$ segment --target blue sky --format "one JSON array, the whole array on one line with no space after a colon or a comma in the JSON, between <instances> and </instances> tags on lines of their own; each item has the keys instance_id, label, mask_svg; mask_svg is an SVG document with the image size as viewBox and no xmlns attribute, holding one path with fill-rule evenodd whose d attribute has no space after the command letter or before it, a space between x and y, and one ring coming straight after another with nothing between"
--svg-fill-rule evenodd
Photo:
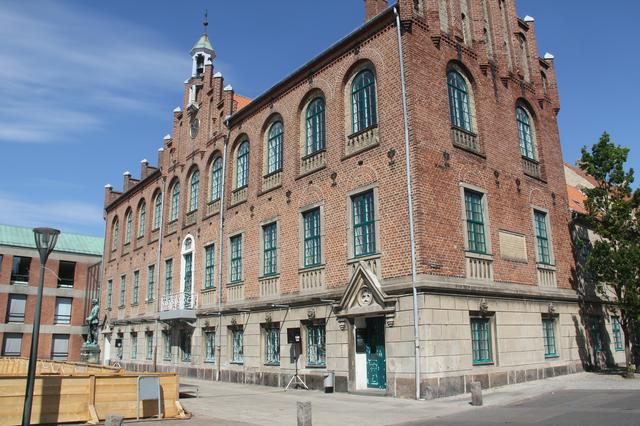
<instances>
[{"instance_id":1,"label":"blue sky","mask_svg":"<svg viewBox=\"0 0 640 426\"><path fill-rule=\"evenodd\" d=\"M140 160L147 158L155 165L158 150L171 127L171 112L181 101L183 81L191 74L189 50L201 32L202 9L209 8L209 32L217 54L216 67L237 92L253 98L362 23L363 0L295 0L226 2L221 0L155 1L111 0L107 2L2 0L0 8L0 223L30 226L42 225L55 226L64 231L103 235L102 215L103 187L107 182L120 189L125 169L138 176ZM559 118L565 161L574 162L582 145L595 143L604 130L611 132L614 141L632 148L631 165L640 170L640 120L632 112L639 94L635 81L640 65L635 18L640 12L640 3L626 1L623 7L603 7L601 2L593 0L579 2L550 0L518 0L518 14L535 16L540 55L548 51L555 54L562 107Z\"/></svg>"}]
</instances>

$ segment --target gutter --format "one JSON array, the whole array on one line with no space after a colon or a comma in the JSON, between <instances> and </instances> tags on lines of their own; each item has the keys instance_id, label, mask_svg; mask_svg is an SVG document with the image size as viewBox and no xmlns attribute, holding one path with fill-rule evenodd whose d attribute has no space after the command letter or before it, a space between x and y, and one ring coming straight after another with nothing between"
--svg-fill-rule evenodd
<instances>
[{"instance_id":1,"label":"gutter","mask_svg":"<svg viewBox=\"0 0 640 426\"><path fill-rule=\"evenodd\" d=\"M218 325L215 336L216 340L216 351L217 381L221 381L221 345L222 323L222 295L223 285L222 281L223 277L223 246L224 240L223 233L224 229L225 195L227 164L227 155L228 143L231 135L230 116L227 116L224 123L227 128L227 135L224 140L222 156L222 161L223 165L222 170L220 201L219 224L218 259Z\"/></svg>"},{"instance_id":2,"label":"gutter","mask_svg":"<svg viewBox=\"0 0 640 426\"><path fill-rule=\"evenodd\" d=\"M154 339L155 339L153 359L153 371L157 372L157 363L158 337L158 333L160 305L160 267L162 246L164 225L162 218L164 213L164 200L165 196L166 176L161 176L161 192L159 196L161 197L160 216L160 227L158 237L158 245L155 272L156 270L156 290L155 294L156 298L156 309ZM159 166L158 170L160 170Z\"/></svg>"},{"instance_id":3,"label":"gutter","mask_svg":"<svg viewBox=\"0 0 640 426\"><path fill-rule=\"evenodd\" d=\"M407 103L407 95L404 62L404 56L399 11L397 4L393 9L395 16L397 33L402 99L405 154L406 180L407 184L406 188L407 192L409 223L411 260L413 312L415 353L414 351L415 363L415 399L420 400L421 396L420 345L418 302L416 285L417 277L417 267L415 245L415 236L412 191L411 162L409 136L409 123Z\"/></svg>"}]
</instances>

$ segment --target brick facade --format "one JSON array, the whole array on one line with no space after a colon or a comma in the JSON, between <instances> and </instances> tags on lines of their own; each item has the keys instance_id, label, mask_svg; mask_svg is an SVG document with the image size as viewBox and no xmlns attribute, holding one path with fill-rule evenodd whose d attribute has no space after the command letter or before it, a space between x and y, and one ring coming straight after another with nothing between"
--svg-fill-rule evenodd
<instances>
[{"instance_id":1,"label":"brick facade","mask_svg":"<svg viewBox=\"0 0 640 426\"><path fill-rule=\"evenodd\" d=\"M101 306L108 320L103 332L106 345L119 338L124 347L118 355L130 368L176 369L184 374L285 386L295 367L288 358L287 328L300 328L304 341L311 323L326 325L326 367L303 367L304 376L318 386L326 369L335 371L338 390L363 390L354 340L368 318L386 318L386 394L409 397L415 392L411 286L411 255L400 65L395 10L379 6L387 2L367 0L364 26L249 103L233 91L209 63L186 82L183 105L174 111L173 133L164 138L156 169L143 162L140 181L125 175L122 194L107 186L105 196L107 249ZM437 397L464 391L470 377L485 376L487 387L576 370L580 364L576 337L581 331L572 320L577 314L577 298L571 284L572 257L562 156L556 119L559 103L552 56L538 57L533 19L518 19L513 2L472 0L460 11L460 1L399 1L406 82L409 139L414 208L421 353L421 394ZM185 256L189 252L193 262L193 287L188 293L198 295L192 314L163 320L164 302L165 260L173 259L172 293L183 291ZM365 69L375 76L377 123L354 133L352 127L352 79ZM465 236L464 187L484 194L485 226L489 250L480 256L469 252ZM355 257L352 199L365 191L372 191L375 250L365 257ZM473 132L452 128L446 74L454 68L468 82ZM494 359L490 365L473 365L469 319L478 312L492 318ZM305 155L307 105L318 96L324 100L326 149ZM320 207L321 263L305 269L303 212ZM538 262L533 208L546 213L553 262L546 266ZM262 225L277 221L277 273L264 277ZM523 106L531 118L536 159L528 162L521 154L516 116L516 107ZM284 126L282 168L269 174L268 142L271 125L279 120ZM281 366L264 365L265 326L280 326ZM541 318L550 315L557 320L557 343L561 355L550 359L544 353ZM210 175L214 158L225 155L223 200L210 200ZM137 332L139 348L144 334L153 332L153 359L131 359L130 335ZM231 282L230 236L242 235L242 279ZM249 140L248 185L237 187L237 149ZM214 243L214 289L204 289L204 247ZM213 363L204 361L205 330L215 330L222 346ZM242 327L244 334L244 362L232 363L231 331ZM161 229L152 229L154 197L164 189ZM190 213L191 176L199 170L198 208ZM180 186L179 215L171 222L172 192L176 181ZM171 359L163 360L160 332L171 335ZM132 275L140 270L139 302L132 304ZM147 270L154 264L154 299L147 298ZM131 243L124 244L127 211L132 213ZM146 211L144 232L136 239L141 203ZM125 305L118 308L121 275L126 275ZM346 293L368 289L375 294L346 301ZM189 359L183 359L183 334L191 336ZM106 310L106 281L112 280L112 306ZM362 280L353 275L360 267L370 272ZM219 236L221 207L224 214L223 235ZM193 251L184 252L186 240L191 239ZM115 221L118 225L118 243L113 243ZM191 133L195 118L199 123L197 135Z\"/></svg>"}]
</instances>

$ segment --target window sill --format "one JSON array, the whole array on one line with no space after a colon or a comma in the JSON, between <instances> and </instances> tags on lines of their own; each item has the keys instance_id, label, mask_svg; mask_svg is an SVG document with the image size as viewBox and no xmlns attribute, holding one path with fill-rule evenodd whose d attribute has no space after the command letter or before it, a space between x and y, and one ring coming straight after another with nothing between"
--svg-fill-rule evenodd
<instances>
[{"instance_id":1,"label":"window sill","mask_svg":"<svg viewBox=\"0 0 640 426\"><path fill-rule=\"evenodd\" d=\"M465 256L469 258L474 258L488 261L492 261L494 257L494 255L493 254L483 253L466 250L465 251Z\"/></svg>"},{"instance_id":2,"label":"window sill","mask_svg":"<svg viewBox=\"0 0 640 426\"><path fill-rule=\"evenodd\" d=\"M155 303L155 299L149 299L145 300L145 303L148 304L152 304L154 301Z\"/></svg>"},{"instance_id":3,"label":"window sill","mask_svg":"<svg viewBox=\"0 0 640 426\"><path fill-rule=\"evenodd\" d=\"M258 281L262 281L276 279L280 277L280 273L274 273L272 274L259 276Z\"/></svg>"},{"instance_id":4,"label":"window sill","mask_svg":"<svg viewBox=\"0 0 640 426\"><path fill-rule=\"evenodd\" d=\"M170 358L163 358L163 361L167 361L170 362L173 360Z\"/></svg>"},{"instance_id":5,"label":"window sill","mask_svg":"<svg viewBox=\"0 0 640 426\"><path fill-rule=\"evenodd\" d=\"M280 363L265 363L264 366L271 367L279 367L280 365Z\"/></svg>"},{"instance_id":6,"label":"window sill","mask_svg":"<svg viewBox=\"0 0 640 426\"><path fill-rule=\"evenodd\" d=\"M473 362L473 366L476 367L482 367L491 366L495 366L495 364L493 361L489 361L487 362Z\"/></svg>"},{"instance_id":7,"label":"window sill","mask_svg":"<svg viewBox=\"0 0 640 426\"><path fill-rule=\"evenodd\" d=\"M28 286L29 283L25 281L21 281L11 280L11 285L15 285Z\"/></svg>"},{"instance_id":8,"label":"window sill","mask_svg":"<svg viewBox=\"0 0 640 426\"><path fill-rule=\"evenodd\" d=\"M548 360L557 360L561 357L557 354L548 354L550 355L545 354L545 359Z\"/></svg>"},{"instance_id":9,"label":"window sill","mask_svg":"<svg viewBox=\"0 0 640 426\"><path fill-rule=\"evenodd\" d=\"M242 361L231 361L230 364L233 365L244 365L244 362Z\"/></svg>"},{"instance_id":10,"label":"window sill","mask_svg":"<svg viewBox=\"0 0 640 426\"><path fill-rule=\"evenodd\" d=\"M208 293L213 292L215 291L215 287L206 287L201 289L201 293Z\"/></svg>"},{"instance_id":11,"label":"window sill","mask_svg":"<svg viewBox=\"0 0 640 426\"><path fill-rule=\"evenodd\" d=\"M233 287L240 286L244 284L244 280L239 280L241 281L236 281L227 283L227 287Z\"/></svg>"},{"instance_id":12,"label":"window sill","mask_svg":"<svg viewBox=\"0 0 640 426\"><path fill-rule=\"evenodd\" d=\"M326 364L322 365L311 365L307 364L306 366L305 364L305 368L314 369L327 369Z\"/></svg>"},{"instance_id":13,"label":"window sill","mask_svg":"<svg viewBox=\"0 0 640 426\"><path fill-rule=\"evenodd\" d=\"M316 270L324 269L326 265L322 263L321 264L306 266L299 268L298 272L300 273L309 272Z\"/></svg>"},{"instance_id":14,"label":"window sill","mask_svg":"<svg viewBox=\"0 0 640 426\"><path fill-rule=\"evenodd\" d=\"M204 364L215 364L215 360L206 360L205 359Z\"/></svg>"},{"instance_id":15,"label":"window sill","mask_svg":"<svg viewBox=\"0 0 640 426\"><path fill-rule=\"evenodd\" d=\"M538 269L542 269L552 271L556 271L556 267L555 264L539 263L536 264L536 265Z\"/></svg>"},{"instance_id":16,"label":"window sill","mask_svg":"<svg viewBox=\"0 0 640 426\"><path fill-rule=\"evenodd\" d=\"M382 257L382 253L372 253L370 254L366 254L352 257L347 260L347 264L350 264L357 263L360 261L365 261L371 260L378 259Z\"/></svg>"}]
</instances>

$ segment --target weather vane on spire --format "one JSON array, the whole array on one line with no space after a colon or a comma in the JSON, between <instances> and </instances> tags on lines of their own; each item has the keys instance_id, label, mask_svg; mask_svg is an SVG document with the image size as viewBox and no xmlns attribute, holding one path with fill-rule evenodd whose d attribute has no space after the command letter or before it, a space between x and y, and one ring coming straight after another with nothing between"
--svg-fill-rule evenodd
<instances>
[{"instance_id":1,"label":"weather vane on spire","mask_svg":"<svg viewBox=\"0 0 640 426\"><path fill-rule=\"evenodd\" d=\"M204 34L207 34L208 22L208 11L209 10L205 9L204 16L203 27L204 25Z\"/></svg>"}]
</instances>

